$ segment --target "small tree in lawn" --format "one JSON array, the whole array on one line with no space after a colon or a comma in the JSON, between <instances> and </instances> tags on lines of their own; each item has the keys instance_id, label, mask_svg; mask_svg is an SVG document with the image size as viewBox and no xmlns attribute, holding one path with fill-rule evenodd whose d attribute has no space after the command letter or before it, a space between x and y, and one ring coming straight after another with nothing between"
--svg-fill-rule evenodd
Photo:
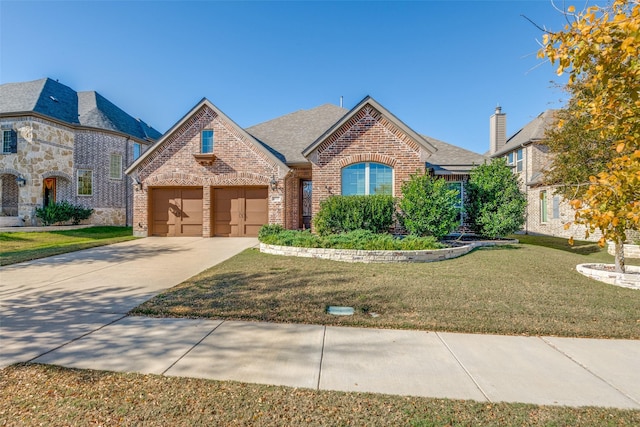
<instances>
[{"instance_id":1,"label":"small tree in lawn","mask_svg":"<svg viewBox=\"0 0 640 427\"><path fill-rule=\"evenodd\" d=\"M557 75L568 73L567 91L572 95L570 113L576 121L588 115L587 130L596 132L600 140L610 143L610 158L604 170L589 177L589 188L582 194L578 194L571 203L576 210L575 222L586 225L588 233L599 229L604 236L598 243L604 247L605 239L611 239L616 245L616 270L624 273L624 244L627 230L640 230L640 204L639 200L640 184L640 0L615 0L607 6L592 6L581 12L576 12L574 7L570 6L565 13L568 22L563 31L553 32L545 30L544 45L539 54L558 66Z\"/></svg>"},{"instance_id":2,"label":"small tree in lawn","mask_svg":"<svg viewBox=\"0 0 640 427\"><path fill-rule=\"evenodd\" d=\"M466 198L465 203L466 218L472 230L482 236L492 238L502 237L520 230L525 221L526 197L520 190L517 176L513 174L510 167L506 163L506 158L495 159L490 163L481 165L472 170L470 179L465 187Z\"/></svg>"},{"instance_id":3,"label":"small tree in lawn","mask_svg":"<svg viewBox=\"0 0 640 427\"><path fill-rule=\"evenodd\" d=\"M426 174L416 174L411 176L409 180L402 184L402 197L399 203L401 213L400 218L404 226L411 235L424 236L431 235L439 239L452 232L459 224L458 216L459 212L456 206L460 191L449 187L444 179L435 179Z\"/></svg>"}]
</instances>

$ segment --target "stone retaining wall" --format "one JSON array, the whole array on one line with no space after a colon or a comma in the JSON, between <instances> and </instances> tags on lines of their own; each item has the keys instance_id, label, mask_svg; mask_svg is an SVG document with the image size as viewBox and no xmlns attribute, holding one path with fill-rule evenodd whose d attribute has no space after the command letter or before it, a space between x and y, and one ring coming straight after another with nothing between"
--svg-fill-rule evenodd
<instances>
[{"instance_id":1,"label":"stone retaining wall","mask_svg":"<svg viewBox=\"0 0 640 427\"><path fill-rule=\"evenodd\" d=\"M640 245L628 244L624 244L624 254L625 258L640 258ZM615 255L615 244L612 242L608 242L608 253L611 255Z\"/></svg>"},{"instance_id":2,"label":"stone retaining wall","mask_svg":"<svg viewBox=\"0 0 640 427\"><path fill-rule=\"evenodd\" d=\"M497 242L490 241L474 242L461 246L442 249L430 250L416 250L406 251L384 250L373 251L363 250L339 249L311 248L271 245L260 243L260 252L276 255L292 256L325 259L346 262L375 263L431 262L441 261L458 257L466 254L476 247L518 243L518 240L510 240Z\"/></svg>"}]
</instances>

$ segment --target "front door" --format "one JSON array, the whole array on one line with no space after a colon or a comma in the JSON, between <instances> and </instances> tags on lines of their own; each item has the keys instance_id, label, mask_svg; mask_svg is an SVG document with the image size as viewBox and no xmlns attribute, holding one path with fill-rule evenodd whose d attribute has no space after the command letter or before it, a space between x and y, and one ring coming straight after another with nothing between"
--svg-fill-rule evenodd
<instances>
[{"instance_id":1,"label":"front door","mask_svg":"<svg viewBox=\"0 0 640 427\"><path fill-rule=\"evenodd\" d=\"M300 187L300 223L299 227L303 229L311 229L312 207L312 180L302 180Z\"/></svg>"},{"instance_id":2,"label":"front door","mask_svg":"<svg viewBox=\"0 0 640 427\"><path fill-rule=\"evenodd\" d=\"M45 207L56 202L56 178L52 177L50 178L45 178L43 181L43 206Z\"/></svg>"}]
</instances>

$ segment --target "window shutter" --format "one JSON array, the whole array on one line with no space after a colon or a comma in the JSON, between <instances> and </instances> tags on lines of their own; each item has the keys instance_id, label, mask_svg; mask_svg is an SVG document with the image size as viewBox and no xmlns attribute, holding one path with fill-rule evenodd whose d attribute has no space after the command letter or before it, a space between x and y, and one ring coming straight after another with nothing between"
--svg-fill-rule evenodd
<instances>
[{"instance_id":1,"label":"window shutter","mask_svg":"<svg viewBox=\"0 0 640 427\"><path fill-rule=\"evenodd\" d=\"M9 153L17 153L17 133L14 129L10 130Z\"/></svg>"}]
</instances>

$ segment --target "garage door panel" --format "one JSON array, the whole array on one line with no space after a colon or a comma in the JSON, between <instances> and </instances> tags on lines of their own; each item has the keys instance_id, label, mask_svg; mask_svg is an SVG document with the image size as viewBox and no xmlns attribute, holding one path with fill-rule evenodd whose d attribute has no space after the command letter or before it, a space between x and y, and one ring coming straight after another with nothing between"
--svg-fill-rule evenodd
<instances>
[{"instance_id":1,"label":"garage door panel","mask_svg":"<svg viewBox=\"0 0 640 427\"><path fill-rule=\"evenodd\" d=\"M219 236L257 236L259 228L268 222L267 203L268 192L267 188L261 187L226 187L224 188L214 188L214 235Z\"/></svg>"},{"instance_id":2,"label":"garage door panel","mask_svg":"<svg viewBox=\"0 0 640 427\"><path fill-rule=\"evenodd\" d=\"M202 188L156 188L151 190L151 214L152 218L151 223L152 227L151 234L158 236L202 236L202 230L203 215L202 206Z\"/></svg>"}]
</instances>

